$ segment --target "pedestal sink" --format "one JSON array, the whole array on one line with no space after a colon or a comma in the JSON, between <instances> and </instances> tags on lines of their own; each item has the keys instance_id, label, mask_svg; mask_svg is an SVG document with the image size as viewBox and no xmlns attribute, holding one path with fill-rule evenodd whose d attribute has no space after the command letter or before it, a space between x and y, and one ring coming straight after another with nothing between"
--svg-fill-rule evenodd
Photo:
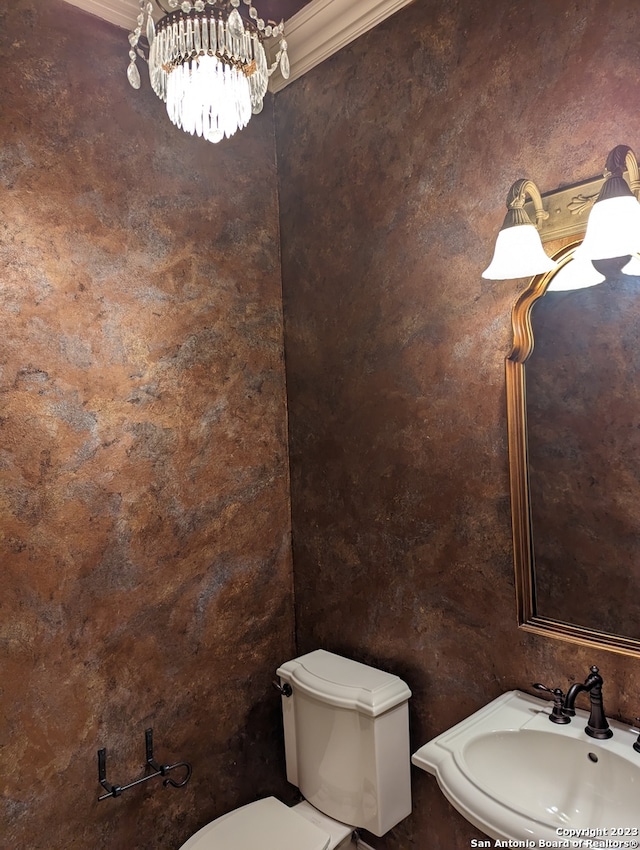
<instances>
[{"instance_id":1,"label":"pedestal sink","mask_svg":"<svg viewBox=\"0 0 640 850\"><path fill-rule=\"evenodd\" d=\"M618 842L614 844L601 843L602 847L638 848L640 835L640 754L632 748L639 733L624 724L609 721L614 734L613 738L601 741L588 737L584 731L588 715L579 709L569 725L555 725L549 721L551 703L518 691L510 691L423 746L412 757L413 763L435 776L444 795L464 817L487 835L497 840L535 842L524 846L584 846L570 842L588 839Z\"/></svg>"}]
</instances>

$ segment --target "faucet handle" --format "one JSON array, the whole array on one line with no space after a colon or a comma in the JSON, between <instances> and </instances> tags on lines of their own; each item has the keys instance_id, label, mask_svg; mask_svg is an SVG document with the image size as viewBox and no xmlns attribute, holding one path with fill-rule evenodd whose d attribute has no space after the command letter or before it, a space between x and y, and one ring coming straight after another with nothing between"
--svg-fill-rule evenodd
<instances>
[{"instance_id":1,"label":"faucet handle","mask_svg":"<svg viewBox=\"0 0 640 850\"><path fill-rule=\"evenodd\" d=\"M540 683L532 683L532 687L537 690L543 691L545 692L554 693L555 690L560 690L558 689L552 689Z\"/></svg>"},{"instance_id":2,"label":"faucet handle","mask_svg":"<svg viewBox=\"0 0 640 850\"><path fill-rule=\"evenodd\" d=\"M560 688L550 688L540 683L532 683L532 687L537 690L547 692L553 696L554 704L551 714L549 716L549 720L557 724L567 724L571 722L571 718L565 714L563 710L565 695Z\"/></svg>"},{"instance_id":3,"label":"faucet handle","mask_svg":"<svg viewBox=\"0 0 640 850\"><path fill-rule=\"evenodd\" d=\"M635 743L634 741L633 748L636 752L640 753L640 734L639 734L637 739ZM640 722L640 717L636 717L635 720L639 722Z\"/></svg>"}]
</instances>

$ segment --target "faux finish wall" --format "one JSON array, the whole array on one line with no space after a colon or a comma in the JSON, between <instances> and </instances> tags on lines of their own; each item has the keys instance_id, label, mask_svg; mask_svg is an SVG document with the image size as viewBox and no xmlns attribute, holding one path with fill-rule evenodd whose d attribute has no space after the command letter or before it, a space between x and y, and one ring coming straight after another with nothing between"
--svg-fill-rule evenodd
<instances>
[{"instance_id":1,"label":"faux finish wall","mask_svg":"<svg viewBox=\"0 0 640 850\"><path fill-rule=\"evenodd\" d=\"M640 7L632 0L569 2L514 0L418 0L276 96L276 127L280 187L298 651L323 646L384 667L405 677L412 688L412 742L415 748L502 692L538 681L561 687L585 676L591 663L601 666L607 710L631 721L640 707L640 661L529 635L517 629L511 547L503 360L511 347L510 309L524 282L487 282L479 276L489 261L510 184L522 175L532 178L542 191L600 174L608 151L620 142L640 148L637 33L640 28ZM466 847L479 834L450 807L429 775L414 771L414 814L374 847L390 850L449 850Z\"/></svg>"},{"instance_id":2,"label":"faux finish wall","mask_svg":"<svg viewBox=\"0 0 640 850\"><path fill-rule=\"evenodd\" d=\"M0 4L0 464L2 511L0 622L0 846L33 850L171 850L211 817L284 786L278 699L270 684L276 665L293 653L290 536L280 277L273 124L270 106L232 144L213 147L173 128L148 86L135 94L126 82L127 34L61 3L21 0ZM144 729L153 726L158 761L192 761L194 778L184 789L163 788L157 780L98 804L96 749L107 747L108 780L121 786L144 773Z\"/></svg>"}]
</instances>

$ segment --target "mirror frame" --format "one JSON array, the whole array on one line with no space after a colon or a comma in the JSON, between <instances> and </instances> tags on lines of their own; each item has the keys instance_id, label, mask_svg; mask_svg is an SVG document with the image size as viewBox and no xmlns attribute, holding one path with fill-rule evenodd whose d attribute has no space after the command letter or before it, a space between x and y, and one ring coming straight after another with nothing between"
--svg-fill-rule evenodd
<instances>
[{"instance_id":1,"label":"mirror frame","mask_svg":"<svg viewBox=\"0 0 640 850\"><path fill-rule=\"evenodd\" d=\"M617 635L541 616L537 612L536 598L534 545L532 529L529 476L525 365L534 348L534 337L531 322L532 309L537 300L545 295L547 289L558 269L533 278L512 307L513 346L505 361L510 488L515 580L518 626L525 631L599 649L605 649L640 658L640 639ZM573 251L582 240L572 240L553 255L560 268L570 261Z\"/></svg>"}]
</instances>

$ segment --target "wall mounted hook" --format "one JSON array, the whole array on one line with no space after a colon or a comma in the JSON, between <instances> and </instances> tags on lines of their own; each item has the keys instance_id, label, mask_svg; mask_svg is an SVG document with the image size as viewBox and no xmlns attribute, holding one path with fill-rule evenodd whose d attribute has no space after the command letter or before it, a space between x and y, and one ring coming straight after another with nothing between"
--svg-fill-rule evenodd
<instances>
[{"instance_id":1,"label":"wall mounted hook","mask_svg":"<svg viewBox=\"0 0 640 850\"><path fill-rule=\"evenodd\" d=\"M192 766L186 762L180 762L169 765L161 765L155 759L153 753L153 731L150 727L145 732L146 767L152 769L153 771L123 786L110 784L106 776L106 748L98 749L98 780L107 793L98 797L99 801L112 797L118 797L125 791L135 786L143 783L157 776L166 777L163 782L164 788L168 785L179 788L187 784L192 775ZM182 768L186 771L183 779L178 782L166 775L176 768Z\"/></svg>"},{"instance_id":2,"label":"wall mounted hook","mask_svg":"<svg viewBox=\"0 0 640 850\"><path fill-rule=\"evenodd\" d=\"M169 765L161 765L154 759L153 752L153 730L149 727L145 732L146 764L156 772L155 775L159 774L164 776L173 769L181 767L186 769L186 773L184 778L180 783L171 778L166 778L163 783L165 787L169 784L177 788L182 787L187 784L191 776L192 768L190 764L186 762L180 762Z\"/></svg>"}]
</instances>

